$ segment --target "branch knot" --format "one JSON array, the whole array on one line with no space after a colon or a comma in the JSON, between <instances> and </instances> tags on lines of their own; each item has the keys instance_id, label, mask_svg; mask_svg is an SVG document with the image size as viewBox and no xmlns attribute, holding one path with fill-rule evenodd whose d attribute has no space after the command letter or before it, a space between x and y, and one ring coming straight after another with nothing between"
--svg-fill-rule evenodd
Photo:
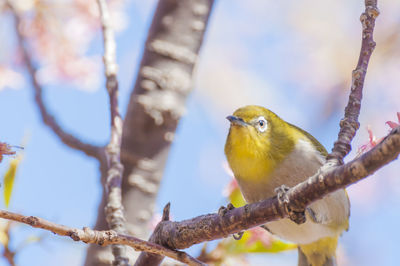
<instances>
[{"instance_id":1,"label":"branch knot","mask_svg":"<svg viewBox=\"0 0 400 266\"><path fill-rule=\"evenodd\" d=\"M374 19L375 19L379 16L380 12L378 8L375 6L371 5L366 7L366 11L367 15L373 18Z\"/></svg>"}]
</instances>

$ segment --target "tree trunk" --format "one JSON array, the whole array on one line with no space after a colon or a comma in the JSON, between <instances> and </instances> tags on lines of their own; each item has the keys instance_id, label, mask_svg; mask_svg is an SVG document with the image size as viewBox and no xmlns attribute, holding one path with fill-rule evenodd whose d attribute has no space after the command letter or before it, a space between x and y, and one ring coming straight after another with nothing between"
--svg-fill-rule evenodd
<instances>
[{"instance_id":1,"label":"tree trunk","mask_svg":"<svg viewBox=\"0 0 400 266\"><path fill-rule=\"evenodd\" d=\"M160 0L154 15L151 27L149 31L141 63L134 88L131 96L124 123L121 156L124 166L123 189L123 201L127 222L126 226L129 233L140 238L147 238L149 234L149 222L152 217L156 199L167 159L168 154L180 117L184 114L186 99L192 88L192 82L193 70L198 58L199 50L203 41L205 31L214 0ZM88 251L85 265L108 265L111 260L111 252L105 253L103 248L96 246L91 246ZM104 202L102 201L99 211L96 226L104 225ZM138 255L132 252L132 260Z\"/></svg>"}]
</instances>

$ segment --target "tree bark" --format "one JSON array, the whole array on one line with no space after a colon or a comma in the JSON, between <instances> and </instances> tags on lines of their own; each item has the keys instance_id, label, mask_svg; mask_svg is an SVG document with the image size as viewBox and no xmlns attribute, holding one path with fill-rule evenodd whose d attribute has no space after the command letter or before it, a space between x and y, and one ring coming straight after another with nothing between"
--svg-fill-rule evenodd
<instances>
[{"instance_id":1,"label":"tree bark","mask_svg":"<svg viewBox=\"0 0 400 266\"><path fill-rule=\"evenodd\" d=\"M126 227L129 233L140 238L148 238L149 231L148 224L153 215L155 203L168 154L180 117L184 114L186 99L192 88L192 82L193 70L196 63L214 0L160 0L156 9L146 42L144 51L136 81L129 103L124 123L121 151L121 159L124 166L124 171L122 191L123 205L125 209L127 223ZM92 246L88 251L85 265L109 265L105 255L100 261L100 252L104 252L104 248ZM104 220L103 206L100 206L96 227L102 225Z\"/></svg>"}]
</instances>

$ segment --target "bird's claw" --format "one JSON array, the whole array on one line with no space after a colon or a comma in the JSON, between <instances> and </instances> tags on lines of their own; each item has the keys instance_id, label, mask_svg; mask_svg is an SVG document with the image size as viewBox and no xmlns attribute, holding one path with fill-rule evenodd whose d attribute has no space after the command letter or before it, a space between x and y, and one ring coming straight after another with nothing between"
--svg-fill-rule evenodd
<instances>
[{"instance_id":1,"label":"bird's claw","mask_svg":"<svg viewBox=\"0 0 400 266\"><path fill-rule=\"evenodd\" d=\"M291 207L289 205L290 202L287 193L290 189L289 187L285 185L281 185L281 186L275 189L275 193L277 193L277 198L279 202L279 203L283 205L290 219L297 224L301 224L305 222L306 220L305 212L304 208L303 210Z\"/></svg>"},{"instance_id":2,"label":"bird's claw","mask_svg":"<svg viewBox=\"0 0 400 266\"><path fill-rule=\"evenodd\" d=\"M225 207L226 206L221 206L218 211L218 215L222 217L223 216L230 210L234 209L235 208L232 203L230 203Z\"/></svg>"}]
</instances>

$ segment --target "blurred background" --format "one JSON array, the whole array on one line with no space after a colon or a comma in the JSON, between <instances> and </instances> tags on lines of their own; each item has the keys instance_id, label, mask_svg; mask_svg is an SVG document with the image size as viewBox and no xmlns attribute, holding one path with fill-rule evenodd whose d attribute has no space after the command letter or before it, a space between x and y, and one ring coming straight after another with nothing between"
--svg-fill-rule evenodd
<instances>
[{"instance_id":1,"label":"blurred background","mask_svg":"<svg viewBox=\"0 0 400 266\"><path fill-rule=\"evenodd\" d=\"M262 1L217 0L214 5L195 74L194 89L187 102L186 112L179 125L158 196L157 209L159 213L167 202L171 202L171 215L174 220L181 220L216 211L228 202L222 192L232 179L223 167L225 160L223 149L229 125L225 117L241 106L255 104L267 107L286 120L310 132L330 151L336 139L350 85L351 72L357 63L361 39L361 25L359 18L364 9L364 1L329 0L323 1L312 0ZM9 210L27 215L34 215L59 223L79 228L94 225L101 194L97 161L63 145L42 122L34 101L30 83L18 50L13 20L0 1L0 47L0 141L24 146L23 159L18 169ZM30 0L12 1L27 13L42 12L49 21L54 32L61 31L63 37L45 36L36 42L36 60L41 62L38 76L44 87L46 103L64 127L85 140L101 145L108 141L109 131L108 97L104 87L102 60L102 37L98 27L96 1L65 0L55 3ZM351 205L350 229L340 238L338 254L339 265L398 265L398 252L400 207L400 163L395 161L372 176L348 188ZM396 0L383 0L378 3L381 14L377 20L375 31L376 49L372 56L366 79L360 119L361 127L353 142L353 150L346 160L354 158L359 147L369 142L368 125L378 140L389 132L387 121L398 122L396 112L400 112L400 2ZM124 116L137 71L145 39L157 1L113 0L110 4L114 24L117 30L117 59L119 66L120 97L121 111ZM18 250L16 265L81 265L84 261L86 245L36 229L14 223L10 245ZM282 253L253 255L246 257L251 265L297 265L296 250ZM0 165L0 174L4 175L12 157L7 157ZM198 256L202 244L188 249L190 255ZM27 238L41 241L27 245ZM0 258L0 265L9 265L4 259ZM37 30L29 34L41 34ZM64 51L61 56L56 49Z\"/></svg>"}]
</instances>

